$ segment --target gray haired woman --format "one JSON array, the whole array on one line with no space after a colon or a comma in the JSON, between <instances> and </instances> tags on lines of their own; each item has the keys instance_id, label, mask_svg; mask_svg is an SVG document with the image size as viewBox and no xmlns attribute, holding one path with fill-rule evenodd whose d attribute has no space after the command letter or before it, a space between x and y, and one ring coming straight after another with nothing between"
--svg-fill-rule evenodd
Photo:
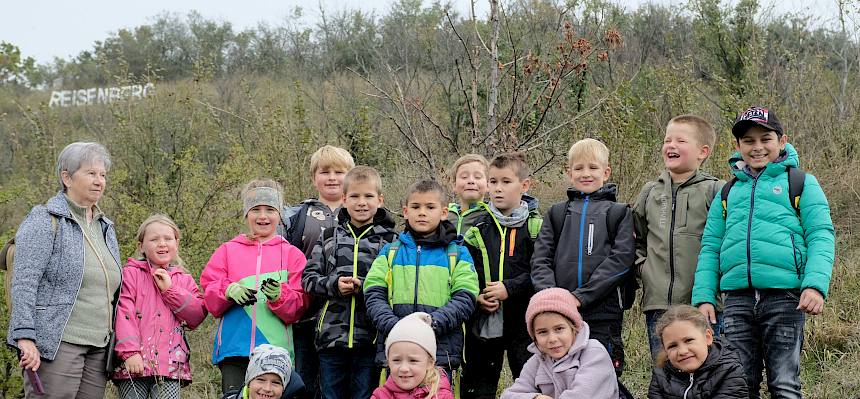
<instances>
[{"instance_id":1,"label":"gray haired woman","mask_svg":"<svg viewBox=\"0 0 860 399\"><path fill-rule=\"evenodd\" d=\"M11 287L12 311L7 338L8 343L19 348L20 366L29 371L25 380L25 397L33 397L43 390L46 398L103 398L107 376L105 370L121 273L118 245L112 221L106 218L97 205L106 187L106 176L111 164L109 155L101 143L77 142L68 145L59 155L57 169L61 191L42 205L35 206L17 230L13 278Z\"/></svg>"}]
</instances>

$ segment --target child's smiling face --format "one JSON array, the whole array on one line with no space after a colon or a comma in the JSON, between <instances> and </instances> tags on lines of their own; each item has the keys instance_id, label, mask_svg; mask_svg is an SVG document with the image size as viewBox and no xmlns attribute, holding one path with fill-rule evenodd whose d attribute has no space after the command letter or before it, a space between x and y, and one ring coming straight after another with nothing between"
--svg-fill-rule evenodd
<instances>
[{"instance_id":1,"label":"child's smiling face","mask_svg":"<svg viewBox=\"0 0 860 399\"><path fill-rule=\"evenodd\" d=\"M422 384L426 377L428 372L435 366L429 354L420 346L412 342L404 341L393 343L388 352L388 365L391 371L391 376L398 387L404 390L409 391Z\"/></svg>"},{"instance_id":2,"label":"child's smiling face","mask_svg":"<svg viewBox=\"0 0 860 399\"><path fill-rule=\"evenodd\" d=\"M347 171L345 168L341 168L330 166L320 166L314 174L314 185L318 192L321 199L331 202L338 202L342 200L343 192L343 182Z\"/></svg>"},{"instance_id":3,"label":"child's smiling face","mask_svg":"<svg viewBox=\"0 0 860 399\"><path fill-rule=\"evenodd\" d=\"M488 191L487 170L483 164L479 162L470 162L460 166L456 172L454 186L454 192L462 202L470 204L483 200Z\"/></svg>"},{"instance_id":4,"label":"child's smiling face","mask_svg":"<svg viewBox=\"0 0 860 399\"><path fill-rule=\"evenodd\" d=\"M153 222L146 227L142 242L139 243L139 248L149 262L155 266L164 268L172 262L176 257L178 249L178 241L176 237L176 233L173 228L165 224L157 222Z\"/></svg>"},{"instance_id":5,"label":"child's smiling face","mask_svg":"<svg viewBox=\"0 0 860 399\"><path fill-rule=\"evenodd\" d=\"M277 374L271 373L265 373L251 380L248 384L249 399L273 399L280 398L285 388L281 379Z\"/></svg>"},{"instance_id":6,"label":"child's smiling face","mask_svg":"<svg viewBox=\"0 0 860 399\"><path fill-rule=\"evenodd\" d=\"M697 370L703 364L707 357L709 347L713 342L713 333L709 329L704 331L700 328L696 327L692 322L684 320L679 320L673 322L664 328L661 335L663 347L666 352L669 362L676 368L686 373L691 373Z\"/></svg>"},{"instance_id":7,"label":"child's smiling face","mask_svg":"<svg viewBox=\"0 0 860 399\"><path fill-rule=\"evenodd\" d=\"M250 209L246 217L246 221L253 237L260 241L265 241L275 235L277 226L280 220L280 214L278 210L270 206L264 205L259 205Z\"/></svg>"},{"instance_id":8,"label":"child's smiling face","mask_svg":"<svg viewBox=\"0 0 860 399\"><path fill-rule=\"evenodd\" d=\"M784 149L787 143L787 135L779 135L774 131L766 129L760 126L751 126L744 135L738 138L736 149L741 155L745 163L754 171L760 171L765 168L767 164L776 160Z\"/></svg>"},{"instance_id":9,"label":"child's smiling face","mask_svg":"<svg viewBox=\"0 0 860 399\"><path fill-rule=\"evenodd\" d=\"M707 157L711 151L709 146L698 143L697 136L695 131L696 127L689 123L670 123L667 127L661 152L666 169L671 173L677 175L684 175L696 170Z\"/></svg>"},{"instance_id":10,"label":"child's smiling face","mask_svg":"<svg viewBox=\"0 0 860 399\"><path fill-rule=\"evenodd\" d=\"M605 165L596 160L591 160L585 161L577 160L570 164L568 170L568 176L573 188L585 194L593 193L602 187L608 179L610 175L610 169L608 165Z\"/></svg>"},{"instance_id":11,"label":"child's smiling face","mask_svg":"<svg viewBox=\"0 0 860 399\"><path fill-rule=\"evenodd\" d=\"M535 344L541 352L554 360L558 360L567 355L575 341L577 333L570 320L558 313L552 312L545 312L536 316L533 322L534 336Z\"/></svg>"}]
</instances>

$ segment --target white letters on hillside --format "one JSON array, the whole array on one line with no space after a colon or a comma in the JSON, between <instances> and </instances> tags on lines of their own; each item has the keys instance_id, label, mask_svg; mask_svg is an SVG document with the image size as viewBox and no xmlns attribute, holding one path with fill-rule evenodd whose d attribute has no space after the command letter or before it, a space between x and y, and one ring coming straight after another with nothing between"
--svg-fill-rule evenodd
<instances>
[{"instance_id":1,"label":"white letters on hillside","mask_svg":"<svg viewBox=\"0 0 860 399\"><path fill-rule=\"evenodd\" d=\"M132 85L119 87L97 88L53 91L49 103L50 107L60 106L63 107L88 105L113 103L113 102L130 98L139 99L146 97L154 87L153 83L148 83L144 85Z\"/></svg>"}]
</instances>

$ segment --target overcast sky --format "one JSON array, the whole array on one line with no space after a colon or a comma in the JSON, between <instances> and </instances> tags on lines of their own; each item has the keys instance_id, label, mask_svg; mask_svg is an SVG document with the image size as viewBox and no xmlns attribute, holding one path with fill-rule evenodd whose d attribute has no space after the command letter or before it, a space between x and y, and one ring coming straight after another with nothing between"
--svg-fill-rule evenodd
<instances>
[{"instance_id":1,"label":"overcast sky","mask_svg":"<svg viewBox=\"0 0 860 399\"><path fill-rule=\"evenodd\" d=\"M206 18L230 21L236 31L255 26L260 22L279 24L297 5L304 9L305 23L313 23L319 16L319 5L331 12L351 8L357 8L383 16L395 0L244 0L146 0L142 1L106 0L52 0L5 0L0 6L0 41L11 42L20 48L24 56L32 56L39 62L50 62L54 56L68 58L93 47L93 43L122 28L132 27L152 22L154 16L166 11L184 14L191 10L197 10ZM823 26L834 25L837 12L836 0L759 0L763 7L773 7L776 13L797 12L815 16ZM614 0L628 9L634 9L648 0ZM487 0L478 0L478 17L485 17L489 8ZM452 0L452 5L465 15L469 0ZM683 4L682 0L652 0L662 4Z\"/></svg>"}]
</instances>

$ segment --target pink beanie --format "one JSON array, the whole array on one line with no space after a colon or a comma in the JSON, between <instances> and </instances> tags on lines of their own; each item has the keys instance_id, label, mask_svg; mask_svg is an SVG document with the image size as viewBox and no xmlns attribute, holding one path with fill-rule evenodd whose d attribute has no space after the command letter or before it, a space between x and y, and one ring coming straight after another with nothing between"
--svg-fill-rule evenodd
<instances>
[{"instance_id":1,"label":"pink beanie","mask_svg":"<svg viewBox=\"0 0 860 399\"><path fill-rule=\"evenodd\" d=\"M534 332L532 326L534 318L540 314L546 312L552 312L560 314L569 319L577 328L581 328L582 324L582 318L575 305L574 297L568 290L561 288L549 288L540 291L531 297L525 316L528 333L534 340Z\"/></svg>"}]
</instances>

